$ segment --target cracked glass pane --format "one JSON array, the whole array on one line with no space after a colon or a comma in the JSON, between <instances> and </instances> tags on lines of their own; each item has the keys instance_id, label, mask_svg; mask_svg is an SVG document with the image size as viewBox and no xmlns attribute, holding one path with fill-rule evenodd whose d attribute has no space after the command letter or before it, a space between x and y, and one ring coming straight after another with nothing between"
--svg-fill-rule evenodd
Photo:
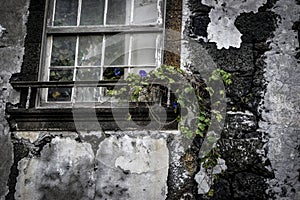
<instances>
[{"instance_id":1,"label":"cracked glass pane","mask_svg":"<svg viewBox=\"0 0 300 200\"><path fill-rule=\"evenodd\" d=\"M55 12L54 25L55 26L76 26L77 24L77 18L78 4L78 0L56 0Z\"/></svg>"},{"instance_id":2,"label":"cracked glass pane","mask_svg":"<svg viewBox=\"0 0 300 200\"><path fill-rule=\"evenodd\" d=\"M81 36L79 39L78 61L78 65L81 66L99 66L101 65L102 47L102 43L103 37L101 36Z\"/></svg>"},{"instance_id":3,"label":"cracked glass pane","mask_svg":"<svg viewBox=\"0 0 300 200\"><path fill-rule=\"evenodd\" d=\"M104 11L105 0L84 0L82 1L81 16L80 25L103 25Z\"/></svg>"},{"instance_id":4,"label":"cracked glass pane","mask_svg":"<svg viewBox=\"0 0 300 200\"><path fill-rule=\"evenodd\" d=\"M76 41L76 37L74 36L63 36L61 37L53 37L52 51L51 54L51 66L74 66L75 62L75 53Z\"/></svg>"}]
</instances>

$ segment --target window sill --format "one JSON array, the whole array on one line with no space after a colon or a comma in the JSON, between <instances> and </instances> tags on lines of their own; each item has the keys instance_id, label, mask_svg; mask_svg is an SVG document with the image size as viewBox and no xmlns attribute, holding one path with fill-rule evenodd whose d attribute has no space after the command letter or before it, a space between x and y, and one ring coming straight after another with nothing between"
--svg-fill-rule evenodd
<instances>
[{"instance_id":1,"label":"window sill","mask_svg":"<svg viewBox=\"0 0 300 200\"><path fill-rule=\"evenodd\" d=\"M15 131L45 131L49 130L64 131L75 131L79 129L87 131L99 130L99 128L106 131L113 130L113 131L120 130L129 130L142 130L149 129L148 124L154 120L149 117L149 109L145 107L139 106L140 107L122 108L69 108L41 108L43 109L31 108L27 109L23 108L17 108L7 107L6 111L9 116L9 121L11 129ZM177 130L177 121L176 119L178 115L172 108L164 108L162 111L166 118L163 123L158 122L156 126L151 126L151 131L154 128L160 130ZM138 126L132 126L132 121ZM132 120L127 120L130 115ZM119 125L121 125L122 129Z\"/></svg>"}]
</instances>

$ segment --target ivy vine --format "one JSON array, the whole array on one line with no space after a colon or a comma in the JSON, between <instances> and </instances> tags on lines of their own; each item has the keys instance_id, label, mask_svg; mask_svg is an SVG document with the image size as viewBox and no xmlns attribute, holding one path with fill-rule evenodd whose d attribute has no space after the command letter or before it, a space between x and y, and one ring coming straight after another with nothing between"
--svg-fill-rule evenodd
<instances>
[{"instance_id":1,"label":"ivy vine","mask_svg":"<svg viewBox=\"0 0 300 200\"><path fill-rule=\"evenodd\" d=\"M186 109L189 112L194 112L196 117L195 119L188 119L188 114L181 113L177 118L179 130L180 130L182 134L189 138L191 138L197 135L203 138L206 136L206 132L211 122L211 117L214 116L219 123L223 118L219 111L211 109L210 96L216 92L225 97L225 91L223 90L216 91L211 87L207 86L213 84L207 84L222 80L225 86L232 84L231 74L221 69L217 69L212 72L211 75L206 82L200 78L199 74L193 74L176 67L164 65L162 66L148 73L144 70L140 70L138 74L130 73L124 80L128 85L117 89L109 90L108 94L116 98L122 99L130 97L130 101L137 102L150 102L155 100L157 93L163 92L160 83L163 83L164 86L173 85L181 85L178 88L172 87L175 98L174 101L169 103L169 106L173 106L174 112L178 112L180 108ZM215 146L201 161L205 169L210 169L217 165L217 161L220 156L218 149ZM216 142L216 138L212 136L208 136L208 142ZM194 95L196 98L197 103L188 97ZM187 80L182 82L179 80ZM214 102L217 104L220 102Z\"/></svg>"}]
</instances>

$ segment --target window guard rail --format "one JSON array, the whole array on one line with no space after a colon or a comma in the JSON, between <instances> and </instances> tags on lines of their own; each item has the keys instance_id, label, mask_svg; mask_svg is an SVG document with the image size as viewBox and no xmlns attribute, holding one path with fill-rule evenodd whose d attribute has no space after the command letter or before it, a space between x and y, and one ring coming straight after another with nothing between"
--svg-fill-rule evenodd
<instances>
[{"instance_id":1,"label":"window guard rail","mask_svg":"<svg viewBox=\"0 0 300 200\"><path fill-rule=\"evenodd\" d=\"M27 94L26 109L28 109L31 97L32 89L43 88L64 88L91 87L102 87L123 86L128 86L128 84L126 81L114 80L102 80L98 81L11 81L11 85L16 89L26 89L27 87ZM167 93L166 91L167 96L167 100L166 104L168 108L170 105L171 94L171 90L170 83L167 88ZM154 81L150 84L154 86L166 85L164 82ZM172 83L173 87L175 85L179 85L180 83L176 82L178 83ZM141 84L145 86L147 85L145 84Z\"/></svg>"}]
</instances>

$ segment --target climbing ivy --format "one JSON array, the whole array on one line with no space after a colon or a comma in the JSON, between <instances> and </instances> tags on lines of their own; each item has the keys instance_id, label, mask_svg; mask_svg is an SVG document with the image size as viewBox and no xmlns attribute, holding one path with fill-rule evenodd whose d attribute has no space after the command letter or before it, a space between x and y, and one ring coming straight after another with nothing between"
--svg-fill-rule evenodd
<instances>
[{"instance_id":1,"label":"climbing ivy","mask_svg":"<svg viewBox=\"0 0 300 200\"><path fill-rule=\"evenodd\" d=\"M109 90L109 95L121 99L128 99L128 95L131 101L137 102L142 101L150 102L155 100L155 94L159 93L161 89L160 82L165 86L172 85L180 85L180 87L172 87L175 98L173 102L170 102L170 106L174 107L174 112L177 112L181 109L185 109L189 112L195 113L196 119L186 119L190 116L185 116L182 112L177 118L179 129L182 134L189 138L191 138L197 135L204 138L206 136L206 132L211 122L211 118L214 116L218 122L221 122L223 118L219 110L211 110L210 96L217 92L222 96L225 97L225 90L214 91L214 89L207 85L213 85L213 82L222 80L225 86L232 84L231 74L221 69L217 69L212 72L211 75L206 82L200 78L199 74L195 74L187 72L177 67L162 65L161 67L148 73L144 70L140 70L138 74L130 73L124 80L128 84L126 86L115 89ZM210 169L217 165L217 161L220 156L216 147L201 160L204 168ZM207 140L212 143L216 142L216 137L208 135ZM191 96L196 96L196 103L192 98L188 98ZM220 104L218 100L215 104ZM187 80L185 81L179 81L181 80Z\"/></svg>"}]
</instances>

